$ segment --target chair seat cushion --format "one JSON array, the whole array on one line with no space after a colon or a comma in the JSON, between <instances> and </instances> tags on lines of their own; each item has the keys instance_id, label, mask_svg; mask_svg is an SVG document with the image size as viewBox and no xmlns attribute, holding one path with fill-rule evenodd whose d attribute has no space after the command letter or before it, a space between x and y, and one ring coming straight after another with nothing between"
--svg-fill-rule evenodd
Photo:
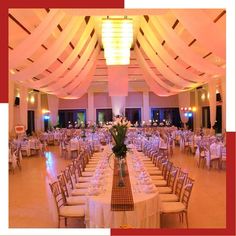
<instances>
[{"instance_id":1,"label":"chair seat cushion","mask_svg":"<svg viewBox=\"0 0 236 236\"><path fill-rule=\"evenodd\" d=\"M178 199L177 195L173 194L161 194L160 193L159 198L161 201L162 202L177 202L178 200Z\"/></svg>"},{"instance_id":2,"label":"chair seat cushion","mask_svg":"<svg viewBox=\"0 0 236 236\"><path fill-rule=\"evenodd\" d=\"M85 167L85 171L87 172L91 172L95 171L96 167Z\"/></svg>"},{"instance_id":3,"label":"chair seat cushion","mask_svg":"<svg viewBox=\"0 0 236 236\"><path fill-rule=\"evenodd\" d=\"M93 176L93 172L82 172L82 176L85 177L89 177Z\"/></svg>"},{"instance_id":4,"label":"chair seat cushion","mask_svg":"<svg viewBox=\"0 0 236 236\"><path fill-rule=\"evenodd\" d=\"M185 205L183 203L179 202L162 202L160 205L160 211L163 213L176 213L181 212L185 210Z\"/></svg>"},{"instance_id":5,"label":"chair seat cushion","mask_svg":"<svg viewBox=\"0 0 236 236\"><path fill-rule=\"evenodd\" d=\"M80 176L78 180L79 183L88 182L92 181L91 180L91 177L86 177Z\"/></svg>"},{"instance_id":6,"label":"chair seat cushion","mask_svg":"<svg viewBox=\"0 0 236 236\"><path fill-rule=\"evenodd\" d=\"M84 206L64 206L60 208L60 216L67 217L84 217L85 215L85 213Z\"/></svg>"},{"instance_id":7,"label":"chair seat cushion","mask_svg":"<svg viewBox=\"0 0 236 236\"><path fill-rule=\"evenodd\" d=\"M155 176L151 176L151 179L154 180L164 180L164 177L161 175L157 175Z\"/></svg>"},{"instance_id":8,"label":"chair seat cushion","mask_svg":"<svg viewBox=\"0 0 236 236\"><path fill-rule=\"evenodd\" d=\"M167 186L167 181L165 180L154 180L152 181L154 185L155 184L158 188L158 186L162 187L163 186Z\"/></svg>"},{"instance_id":9,"label":"chair seat cushion","mask_svg":"<svg viewBox=\"0 0 236 236\"><path fill-rule=\"evenodd\" d=\"M77 189L82 189L90 187L89 186L89 182L84 182L80 183L76 183L75 186Z\"/></svg>"},{"instance_id":10,"label":"chair seat cushion","mask_svg":"<svg viewBox=\"0 0 236 236\"><path fill-rule=\"evenodd\" d=\"M71 195L74 196L83 196L87 194L87 189L74 189L72 190L71 191Z\"/></svg>"},{"instance_id":11,"label":"chair seat cushion","mask_svg":"<svg viewBox=\"0 0 236 236\"><path fill-rule=\"evenodd\" d=\"M82 196L70 196L72 197L67 197L66 200L68 205L82 205L86 203L86 197Z\"/></svg>"},{"instance_id":12,"label":"chair seat cushion","mask_svg":"<svg viewBox=\"0 0 236 236\"><path fill-rule=\"evenodd\" d=\"M162 171L161 171L157 169L158 170L151 170L147 172L151 175L162 175Z\"/></svg>"},{"instance_id":13,"label":"chair seat cushion","mask_svg":"<svg viewBox=\"0 0 236 236\"><path fill-rule=\"evenodd\" d=\"M157 189L160 194L172 193L172 189L169 187L158 187Z\"/></svg>"}]
</instances>

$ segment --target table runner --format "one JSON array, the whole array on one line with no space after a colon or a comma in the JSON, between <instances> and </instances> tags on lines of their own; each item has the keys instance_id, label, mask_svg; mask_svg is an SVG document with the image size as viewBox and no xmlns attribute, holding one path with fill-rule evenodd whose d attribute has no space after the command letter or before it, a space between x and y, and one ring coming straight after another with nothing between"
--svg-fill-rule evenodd
<instances>
[{"instance_id":1,"label":"table runner","mask_svg":"<svg viewBox=\"0 0 236 236\"><path fill-rule=\"evenodd\" d=\"M129 175L128 167L126 163L125 164L125 177L123 177L125 185L124 187L120 187L118 186L119 180L119 171L117 167L118 163L119 162L115 159L114 163L113 182L111 198L111 210L114 211L133 211L134 209L134 204L131 186Z\"/></svg>"}]
</instances>

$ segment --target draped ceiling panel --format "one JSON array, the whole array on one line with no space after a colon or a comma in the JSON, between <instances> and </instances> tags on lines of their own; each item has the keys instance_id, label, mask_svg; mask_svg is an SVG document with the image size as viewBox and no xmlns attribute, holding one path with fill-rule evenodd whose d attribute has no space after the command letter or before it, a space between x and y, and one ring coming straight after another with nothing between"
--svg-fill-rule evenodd
<instances>
[{"instance_id":1,"label":"draped ceiling panel","mask_svg":"<svg viewBox=\"0 0 236 236\"><path fill-rule=\"evenodd\" d=\"M98 12L92 10L81 11L77 9L14 9L14 11L10 10L9 19L10 28L9 35L9 41L14 45L9 45L9 78L27 87L68 99L81 97L89 88L91 84L100 81L108 82L108 70L104 60L101 36L101 19L110 15L110 11L102 10ZM134 34L131 55L130 65L127 65L128 76L127 80L132 82L145 81L151 91L160 96L168 96L187 91L220 77L225 77L225 23L224 10L212 10L211 14L205 9L189 9L143 10L144 15L140 15L140 10L130 10L130 16L125 9L123 15L120 9L113 9L113 17L121 17L125 15L133 19ZM28 11L35 12L35 16L40 16L39 23L35 25L24 15ZM202 51L206 52L206 56L199 55ZM18 26L20 30L14 31ZM21 31L23 35L17 35ZM193 47L190 46L197 41Z\"/></svg>"}]
</instances>

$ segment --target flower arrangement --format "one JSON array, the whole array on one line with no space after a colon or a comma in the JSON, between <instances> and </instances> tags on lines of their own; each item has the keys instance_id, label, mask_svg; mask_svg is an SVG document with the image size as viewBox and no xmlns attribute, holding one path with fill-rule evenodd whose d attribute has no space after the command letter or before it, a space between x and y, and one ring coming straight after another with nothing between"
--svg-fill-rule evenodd
<instances>
[{"instance_id":1,"label":"flower arrangement","mask_svg":"<svg viewBox=\"0 0 236 236\"><path fill-rule=\"evenodd\" d=\"M112 149L113 152L117 158L121 159L125 158L127 150L128 150L126 144L125 146L125 142L126 134L128 129L131 125L129 121L125 120L127 119L123 117L119 117L115 119L112 126L109 130L114 140L115 144Z\"/></svg>"}]
</instances>

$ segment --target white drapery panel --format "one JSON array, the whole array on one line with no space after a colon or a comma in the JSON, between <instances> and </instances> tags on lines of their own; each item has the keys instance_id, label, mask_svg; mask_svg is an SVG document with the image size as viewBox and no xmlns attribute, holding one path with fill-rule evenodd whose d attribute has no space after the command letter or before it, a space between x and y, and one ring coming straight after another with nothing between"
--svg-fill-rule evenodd
<instances>
[{"instance_id":1,"label":"white drapery panel","mask_svg":"<svg viewBox=\"0 0 236 236\"><path fill-rule=\"evenodd\" d=\"M176 10L172 10L172 12L176 17L193 36L204 46L208 49L213 52L220 57L225 59L226 53L225 55L226 49L226 26L225 24L223 29L221 26L220 28L218 24L214 23L212 19L202 10L194 9L195 10L188 9L188 12L184 9L174 9ZM202 19L200 20L195 20L197 19Z\"/></svg>"},{"instance_id":2,"label":"white drapery panel","mask_svg":"<svg viewBox=\"0 0 236 236\"><path fill-rule=\"evenodd\" d=\"M34 83L36 87L39 87L48 86L55 83L56 84L61 80L63 79L61 78L60 78L67 70L73 63L74 61L80 53L84 46L90 36L90 34L93 29L93 22L90 20L84 31L81 30L79 33L79 36L78 36L80 39L76 45L75 46L75 47L70 54L64 61L60 66L49 75L41 79L39 80L41 81L35 81Z\"/></svg>"},{"instance_id":3,"label":"white drapery panel","mask_svg":"<svg viewBox=\"0 0 236 236\"><path fill-rule=\"evenodd\" d=\"M152 47L158 54L169 66L169 68L171 68L182 77L185 79L186 79L199 83L207 80L208 78L203 77L205 76L199 76L193 73L185 68L172 57L162 45L157 36L155 33L155 29L151 29L150 25L148 24L146 20L142 19L141 22L140 26L144 33L145 38L148 40Z\"/></svg>"},{"instance_id":4,"label":"white drapery panel","mask_svg":"<svg viewBox=\"0 0 236 236\"><path fill-rule=\"evenodd\" d=\"M95 70L96 69L97 61L100 50L99 46L97 45L95 50L94 51L87 64L78 77L77 79L76 77L76 82L75 86L72 91L68 94L62 93L57 95L60 97L65 98L79 98L81 97L87 92L90 85L92 81ZM77 80L78 78L78 82Z\"/></svg>"},{"instance_id":5,"label":"white drapery panel","mask_svg":"<svg viewBox=\"0 0 236 236\"><path fill-rule=\"evenodd\" d=\"M117 116L118 115L123 115L123 116L125 115L125 111L126 97L124 96L111 96L112 109L113 115Z\"/></svg>"},{"instance_id":6,"label":"white drapery panel","mask_svg":"<svg viewBox=\"0 0 236 236\"><path fill-rule=\"evenodd\" d=\"M87 46L87 47L80 59L74 66L67 74L63 79L64 80L60 80L57 84L50 86L50 89L53 89L56 93L61 91L64 92L68 92L77 86L78 82L83 81L80 79L84 79L80 76L80 73L82 73L87 62L90 58L91 56L97 41L97 37L95 33Z\"/></svg>"},{"instance_id":7,"label":"white drapery panel","mask_svg":"<svg viewBox=\"0 0 236 236\"><path fill-rule=\"evenodd\" d=\"M171 49L175 51L179 57L188 64L200 71L206 73L213 75L218 74L224 75L225 73L225 69L216 66L204 59L193 51L177 34L172 28L165 20L162 16L150 16L149 20L152 25L158 32L166 41L170 46L171 44Z\"/></svg>"},{"instance_id":8,"label":"white drapery panel","mask_svg":"<svg viewBox=\"0 0 236 236\"><path fill-rule=\"evenodd\" d=\"M186 108L190 107L190 92L188 91L184 92L178 94L179 106L179 110L180 114L181 122L185 124L186 123L188 122L188 117L185 116L185 112L183 111L181 111L181 107L185 107L183 108L188 107Z\"/></svg>"},{"instance_id":9,"label":"white drapery panel","mask_svg":"<svg viewBox=\"0 0 236 236\"><path fill-rule=\"evenodd\" d=\"M140 33L139 32L137 38L141 46L146 54L155 66L164 77L172 83L178 88L181 89L185 87L189 87L194 86L194 84L185 80L182 79L170 70L167 66L156 54L150 46L142 34Z\"/></svg>"},{"instance_id":10,"label":"white drapery panel","mask_svg":"<svg viewBox=\"0 0 236 236\"><path fill-rule=\"evenodd\" d=\"M211 127L213 127L215 123L216 119L216 80L211 80L208 84L209 97L210 111L210 119Z\"/></svg>"},{"instance_id":11,"label":"white drapery panel","mask_svg":"<svg viewBox=\"0 0 236 236\"><path fill-rule=\"evenodd\" d=\"M71 41L84 20L82 17L73 17L68 24L54 44L36 61L30 66L23 70L13 75L11 75L11 78L19 81L23 81L27 79L33 82L32 78L43 72L46 69L58 58L68 45L70 41Z\"/></svg>"},{"instance_id":12,"label":"white drapery panel","mask_svg":"<svg viewBox=\"0 0 236 236\"><path fill-rule=\"evenodd\" d=\"M31 34L27 36L27 38L23 41L9 53L9 68L12 69L18 66L33 54L44 42L52 33L54 29L55 29L62 19L64 17L65 13L59 10L55 9L51 9L47 16L45 18L41 23Z\"/></svg>"},{"instance_id":13,"label":"white drapery panel","mask_svg":"<svg viewBox=\"0 0 236 236\"><path fill-rule=\"evenodd\" d=\"M141 50L139 49L137 45L135 45L135 49L134 50L137 56L138 59L139 57L139 60L137 60L142 70L144 77L144 78L148 85L151 91L152 91L159 96L168 96L176 94L179 91L172 91L174 90L173 87L170 86L164 83L151 69L147 63L145 59L142 54Z\"/></svg>"},{"instance_id":14,"label":"white drapery panel","mask_svg":"<svg viewBox=\"0 0 236 236\"><path fill-rule=\"evenodd\" d=\"M128 66L126 65L116 65L112 66L107 66L108 70L108 88L109 96L128 96Z\"/></svg>"},{"instance_id":15,"label":"white drapery panel","mask_svg":"<svg viewBox=\"0 0 236 236\"><path fill-rule=\"evenodd\" d=\"M52 95L48 94L47 96L48 102L48 106L50 113L51 122L52 126L58 125L57 124L58 112L59 102L59 98L54 95Z\"/></svg>"}]
</instances>

